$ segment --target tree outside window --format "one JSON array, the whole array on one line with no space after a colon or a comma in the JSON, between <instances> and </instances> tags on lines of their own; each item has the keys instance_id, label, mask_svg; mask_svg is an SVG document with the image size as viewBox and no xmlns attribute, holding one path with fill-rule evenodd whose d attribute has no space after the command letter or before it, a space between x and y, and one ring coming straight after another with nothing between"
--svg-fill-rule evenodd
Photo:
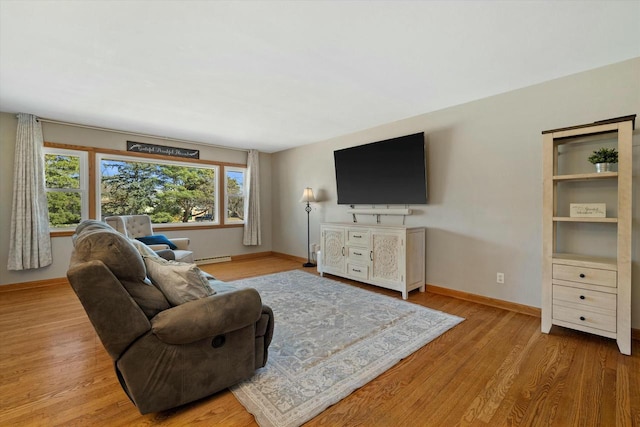
<instances>
[{"instance_id":1,"label":"tree outside window","mask_svg":"<svg viewBox=\"0 0 640 427\"><path fill-rule=\"evenodd\" d=\"M45 188L47 196L49 219L49 225L51 229L71 228L76 226L84 219L88 218L88 196L87 183L88 179L87 164L87 153L82 151L60 149L44 148L45 180Z\"/></svg>"},{"instance_id":2,"label":"tree outside window","mask_svg":"<svg viewBox=\"0 0 640 427\"><path fill-rule=\"evenodd\" d=\"M225 216L224 220L225 224L240 224L244 223L244 205L246 197L246 188L245 184L246 172L246 168L234 167L230 167L226 166L224 170L225 176Z\"/></svg>"},{"instance_id":3,"label":"tree outside window","mask_svg":"<svg viewBox=\"0 0 640 427\"><path fill-rule=\"evenodd\" d=\"M146 214L150 216L153 223L185 223L202 221L218 223L216 212L217 196L216 192L217 166L198 166L183 164L176 162L161 162L141 161L121 156L112 156L100 155L99 159L100 171L100 200L102 217L114 215Z\"/></svg>"},{"instance_id":4,"label":"tree outside window","mask_svg":"<svg viewBox=\"0 0 640 427\"><path fill-rule=\"evenodd\" d=\"M81 147L77 149L60 148L53 145L44 147L45 181L50 227L54 231L72 231L81 221L89 218L91 205L98 219L113 215L148 214L155 224L192 225L200 224L213 226L242 224L244 220L245 186L246 168L193 162L148 158L102 153ZM89 157L96 166L96 172L89 182ZM223 183L218 182L219 176L225 177Z\"/></svg>"}]
</instances>

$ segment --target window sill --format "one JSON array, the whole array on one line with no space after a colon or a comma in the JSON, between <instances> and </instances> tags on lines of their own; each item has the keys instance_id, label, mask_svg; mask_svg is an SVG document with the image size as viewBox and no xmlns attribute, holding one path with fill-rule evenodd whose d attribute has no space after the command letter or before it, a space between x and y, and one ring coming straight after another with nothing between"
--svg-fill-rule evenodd
<instances>
[{"instance_id":1,"label":"window sill","mask_svg":"<svg viewBox=\"0 0 640 427\"><path fill-rule=\"evenodd\" d=\"M71 230L50 231L50 236L51 238L60 237L64 237L71 236L75 233L75 229Z\"/></svg>"},{"instance_id":2,"label":"window sill","mask_svg":"<svg viewBox=\"0 0 640 427\"><path fill-rule=\"evenodd\" d=\"M240 224L210 224L208 225L204 224L190 225L192 224L182 225L170 225L154 224L153 227L156 232L163 231L176 231L195 230L212 229L235 228L240 228L244 227L244 223ZM50 238L65 237L71 236L75 233L75 229L70 229L66 230L58 230L50 232Z\"/></svg>"},{"instance_id":3,"label":"window sill","mask_svg":"<svg viewBox=\"0 0 640 427\"><path fill-rule=\"evenodd\" d=\"M153 224L152 226L155 232L160 230L175 231L196 230L209 229L230 228L234 228L243 227L245 224L214 224L192 223L185 224Z\"/></svg>"}]
</instances>

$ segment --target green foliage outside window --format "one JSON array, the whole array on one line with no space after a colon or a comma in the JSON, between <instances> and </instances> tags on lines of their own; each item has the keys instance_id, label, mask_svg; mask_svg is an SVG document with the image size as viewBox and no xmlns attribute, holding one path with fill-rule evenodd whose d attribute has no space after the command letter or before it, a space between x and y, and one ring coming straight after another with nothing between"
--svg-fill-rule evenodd
<instances>
[{"instance_id":1,"label":"green foliage outside window","mask_svg":"<svg viewBox=\"0 0 640 427\"><path fill-rule=\"evenodd\" d=\"M133 214L148 214L154 223L186 223L201 215L215 212L215 170L211 168L194 167L109 159L102 159L101 164L101 202L102 216Z\"/></svg>"},{"instance_id":2,"label":"green foliage outside window","mask_svg":"<svg viewBox=\"0 0 640 427\"><path fill-rule=\"evenodd\" d=\"M110 158L98 157L99 171L97 175L100 192L100 207L101 217L113 215L142 214L150 215L154 223L177 223L218 221L218 213L216 205L217 175L218 167L194 166L187 164L159 163L122 158ZM50 228L71 228L79 224L88 214L88 199L93 196L87 186L86 153L74 150L53 149L45 153L45 182L47 194ZM245 174L244 168L230 167L224 169L226 194L224 223L244 222L244 188Z\"/></svg>"},{"instance_id":3,"label":"green foliage outside window","mask_svg":"<svg viewBox=\"0 0 640 427\"><path fill-rule=\"evenodd\" d=\"M61 228L72 227L79 224L81 221L81 197L79 193L48 192L47 197L49 212L49 225L53 228Z\"/></svg>"},{"instance_id":4,"label":"green foliage outside window","mask_svg":"<svg viewBox=\"0 0 640 427\"><path fill-rule=\"evenodd\" d=\"M227 210L226 217L228 221L244 221L244 191L243 186L244 176L243 172L235 171L227 172Z\"/></svg>"},{"instance_id":5,"label":"green foliage outside window","mask_svg":"<svg viewBox=\"0 0 640 427\"><path fill-rule=\"evenodd\" d=\"M54 154L45 154L45 185L47 189L47 196L50 227L55 228L73 227L81 222L81 194L77 191L73 190L80 190L80 160L77 156Z\"/></svg>"}]
</instances>

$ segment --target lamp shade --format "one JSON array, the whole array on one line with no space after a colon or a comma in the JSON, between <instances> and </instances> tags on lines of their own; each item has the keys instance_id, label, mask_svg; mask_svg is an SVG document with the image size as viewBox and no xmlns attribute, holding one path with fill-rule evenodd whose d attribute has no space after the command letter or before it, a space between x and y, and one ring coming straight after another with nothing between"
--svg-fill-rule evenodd
<instances>
[{"instance_id":1,"label":"lamp shade","mask_svg":"<svg viewBox=\"0 0 640 427\"><path fill-rule=\"evenodd\" d=\"M313 193L312 188L308 187L304 189L302 197L300 201L304 203L315 202L315 199Z\"/></svg>"}]
</instances>

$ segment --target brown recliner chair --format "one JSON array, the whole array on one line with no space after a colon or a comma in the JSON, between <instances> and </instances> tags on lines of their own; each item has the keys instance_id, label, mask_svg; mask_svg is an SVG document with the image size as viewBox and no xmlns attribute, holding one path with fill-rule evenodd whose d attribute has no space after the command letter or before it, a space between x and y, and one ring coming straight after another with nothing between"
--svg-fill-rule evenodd
<instances>
[{"instance_id":1,"label":"brown recliner chair","mask_svg":"<svg viewBox=\"0 0 640 427\"><path fill-rule=\"evenodd\" d=\"M129 240L105 224L94 220L88 220L79 225L73 237L74 248L67 276L89 317L105 348L114 361L115 371L124 390L142 414L169 409L212 394L252 376L255 370L265 365L273 332L273 313L269 307L262 305L260 296L255 289L236 289L231 285L210 279L211 287L216 290L215 295L197 299L172 307L161 291L147 281L144 261L139 252Z\"/></svg>"}]
</instances>

